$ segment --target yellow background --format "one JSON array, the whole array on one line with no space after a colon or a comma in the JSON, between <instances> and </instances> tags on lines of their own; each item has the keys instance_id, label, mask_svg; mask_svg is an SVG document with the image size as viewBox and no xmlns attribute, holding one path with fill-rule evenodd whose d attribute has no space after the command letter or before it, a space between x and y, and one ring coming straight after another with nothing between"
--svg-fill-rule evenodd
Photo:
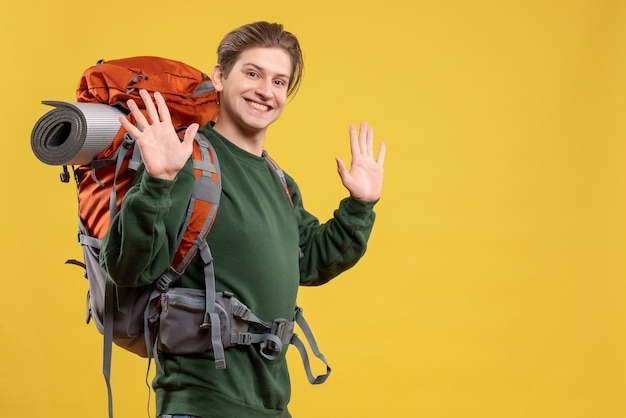
<instances>
[{"instance_id":1,"label":"yellow background","mask_svg":"<svg viewBox=\"0 0 626 418\"><path fill-rule=\"evenodd\" d=\"M282 118L270 131L267 149L300 183L308 209L326 219L345 193L335 171L334 155L349 159L347 125L365 119L374 126L376 138L388 144L385 187L368 253L359 265L326 287L301 290L300 302L334 371L327 383L316 388L308 385L295 349L290 351L294 396L290 407L295 417L475 417L626 418L625 256L626 246L626 2L619 0L543 0L505 1L469 0L212 2L183 0L171 2L37 0L3 2L0 15L2 158L0 352L0 411L4 416L47 417L106 417L106 392L101 373L101 336L82 321L86 286L79 269L62 263L81 254L76 239L76 208L73 185L58 182L59 168L40 164L30 149L30 132L37 119L49 109L40 100L72 100L80 73L98 60L137 55L158 55L181 60L207 72L215 62L215 47L227 29L256 20L280 21L301 39L306 61L304 84ZM113 383L116 417L146 417L145 363L120 349L114 353Z\"/></svg>"}]
</instances>

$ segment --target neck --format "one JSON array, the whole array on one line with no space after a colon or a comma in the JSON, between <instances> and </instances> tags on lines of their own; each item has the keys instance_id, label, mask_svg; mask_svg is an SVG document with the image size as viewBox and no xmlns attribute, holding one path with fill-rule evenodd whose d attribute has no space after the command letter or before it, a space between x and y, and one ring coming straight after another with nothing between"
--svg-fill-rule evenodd
<instances>
[{"instance_id":1,"label":"neck","mask_svg":"<svg viewBox=\"0 0 626 418\"><path fill-rule=\"evenodd\" d=\"M220 123L219 117L213 127L216 132L217 132L232 143L242 149L254 155L261 156L264 147L266 132L267 128L256 131L246 131L236 128L233 124Z\"/></svg>"}]
</instances>

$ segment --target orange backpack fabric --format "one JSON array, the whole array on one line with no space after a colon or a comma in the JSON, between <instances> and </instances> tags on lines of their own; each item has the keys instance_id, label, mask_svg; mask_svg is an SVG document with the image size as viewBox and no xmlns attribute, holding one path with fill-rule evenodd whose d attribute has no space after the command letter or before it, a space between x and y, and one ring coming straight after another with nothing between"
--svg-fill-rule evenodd
<instances>
[{"instance_id":1,"label":"orange backpack fabric","mask_svg":"<svg viewBox=\"0 0 626 418\"><path fill-rule=\"evenodd\" d=\"M100 62L89 68L83 73L76 90L76 101L90 103L101 103L126 107L126 101L132 98L137 102L139 108L144 108L137 90L142 89L152 92L159 91L164 97L170 110L174 127L187 126L194 122L204 125L217 116L217 94L208 75L182 62L158 57L142 56Z\"/></svg>"},{"instance_id":2,"label":"orange backpack fabric","mask_svg":"<svg viewBox=\"0 0 626 418\"><path fill-rule=\"evenodd\" d=\"M160 92L168 105L174 127L178 130L182 130L194 122L202 126L217 119L219 106L217 94L209 77L204 73L182 62L158 57L140 56L100 62L84 71L76 89L77 102L109 104L124 111L132 124L136 123L134 117L128 111L126 101L133 99L142 111L145 106L139 94L139 89L144 89L151 93ZM117 169L114 157L127 140L126 131L122 126L111 144L93 159L91 164L84 165L75 169L75 175L78 186L79 202L90 202L79 207L81 221L91 236L101 240L110 226L110 208L115 212L119 210L124 195L132 184L135 172L129 169L129 161L133 152L127 152ZM116 199L116 209L110 207L110 187L115 181Z\"/></svg>"}]
</instances>

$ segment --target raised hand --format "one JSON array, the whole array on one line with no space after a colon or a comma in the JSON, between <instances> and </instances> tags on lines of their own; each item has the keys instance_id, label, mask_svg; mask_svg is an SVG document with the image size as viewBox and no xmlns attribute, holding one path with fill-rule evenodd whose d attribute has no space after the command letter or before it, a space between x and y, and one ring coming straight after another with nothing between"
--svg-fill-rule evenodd
<instances>
[{"instance_id":1,"label":"raised hand","mask_svg":"<svg viewBox=\"0 0 626 418\"><path fill-rule=\"evenodd\" d=\"M119 120L124 128L134 137L141 152L143 162L148 173L155 177L168 180L173 180L189 158L192 152L194 138L199 128L199 124L193 123L186 129L182 142L178 136L172 123L168 107L162 95L158 92L154 92L154 102L147 91L141 90L140 95L144 103L148 119L144 116L133 99L127 102L129 108L135 118L138 126L133 125L126 117L120 116Z\"/></svg>"},{"instance_id":2,"label":"raised hand","mask_svg":"<svg viewBox=\"0 0 626 418\"><path fill-rule=\"evenodd\" d=\"M373 201L378 200L382 192L383 174L383 166L386 150L385 145L382 141L379 146L378 156L375 158L373 150L373 129L368 126L366 122L361 122L358 133L355 126L351 125L349 129L350 137L350 144L352 160L349 171L344 163L338 156L336 159L338 172L340 176L342 183L348 190L352 197L366 201Z\"/></svg>"}]
</instances>

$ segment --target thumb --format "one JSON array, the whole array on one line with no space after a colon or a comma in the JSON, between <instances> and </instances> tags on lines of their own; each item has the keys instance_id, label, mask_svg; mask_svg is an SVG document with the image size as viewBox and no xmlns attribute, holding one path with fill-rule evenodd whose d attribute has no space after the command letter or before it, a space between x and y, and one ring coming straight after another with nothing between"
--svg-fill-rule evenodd
<instances>
[{"instance_id":1,"label":"thumb","mask_svg":"<svg viewBox=\"0 0 626 418\"><path fill-rule=\"evenodd\" d=\"M348 173L348 170L347 170L345 165L341 158L337 157L335 158L337 165L337 169L338 173L342 180L343 180Z\"/></svg>"},{"instance_id":2,"label":"thumb","mask_svg":"<svg viewBox=\"0 0 626 418\"><path fill-rule=\"evenodd\" d=\"M185 132L183 140L183 144L189 146L190 143L193 143L193 141L199 129L199 124L195 123L190 124L185 131Z\"/></svg>"}]
</instances>

